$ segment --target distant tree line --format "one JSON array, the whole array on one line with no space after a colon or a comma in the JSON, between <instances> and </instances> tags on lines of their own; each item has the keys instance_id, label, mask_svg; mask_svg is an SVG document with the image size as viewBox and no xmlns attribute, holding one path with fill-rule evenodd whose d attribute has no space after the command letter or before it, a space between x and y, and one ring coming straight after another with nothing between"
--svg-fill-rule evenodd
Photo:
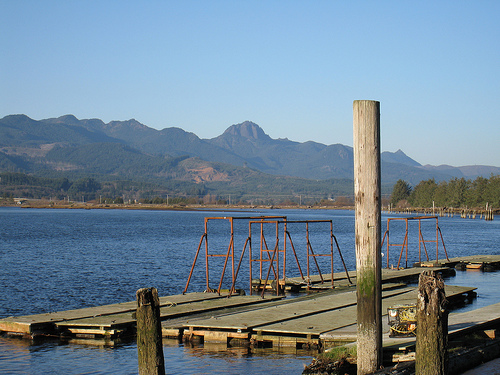
<instances>
[{"instance_id":1,"label":"distant tree line","mask_svg":"<svg viewBox=\"0 0 500 375\"><path fill-rule=\"evenodd\" d=\"M351 191L353 182L349 180L336 180L314 181L284 177L277 178L265 175L261 178L246 179L243 184L233 185L232 181L195 183L190 181L159 178L147 181L139 179L133 180L116 179L116 176L108 175L83 176L79 174L69 175L62 177L49 173L42 177L36 175L13 172L0 172L0 197L7 198L19 197L23 198L86 202L91 201L106 204L135 203L181 205L187 204L248 205L301 205L342 206L352 204L352 199L343 191Z\"/></svg>"},{"instance_id":2,"label":"distant tree line","mask_svg":"<svg viewBox=\"0 0 500 375\"><path fill-rule=\"evenodd\" d=\"M464 178L454 178L448 181L435 182L435 179L424 180L420 182L413 188L405 180L398 180L394 186L391 197L391 204L395 207L433 207L433 201L435 206L440 207L460 208L463 207L484 207L487 203L492 207L500 208L500 175L492 176L488 179L483 177L478 177L474 180L468 180Z\"/></svg>"},{"instance_id":3,"label":"distant tree line","mask_svg":"<svg viewBox=\"0 0 500 375\"><path fill-rule=\"evenodd\" d=\"M6 172L0 174L0 195L5 198L8 197L41 198L49 197L62 200L69 196L76 197L79 199L94 199L95 195L102 187L101 183L90 177L78 179L72 182L66 178L48 178L29 175L21 173Z\"/></svg>"}]
</instances>

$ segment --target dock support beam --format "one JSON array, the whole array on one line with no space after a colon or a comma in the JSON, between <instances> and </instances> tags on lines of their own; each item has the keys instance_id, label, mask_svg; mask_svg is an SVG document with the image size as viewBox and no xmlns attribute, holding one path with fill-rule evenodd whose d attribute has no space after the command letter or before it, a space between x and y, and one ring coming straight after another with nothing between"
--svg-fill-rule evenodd
<instances>
[{"instance_id":1,"label":"dock support beam","mask_svg":"<svg viewBox=\"0 0 500 375\"><path fill-rule=\"evenodd\" d=\"M353 102L354 166L355 212L355 234L357 285L357 371L358 375L362 375L374 372L382 365L382 334L381 311L381 193L380 142L380 103L376 101L359 100Z\"/></svg>"},{"instance_id":2,"label":"dock support beam","mask_svg":"<svg viewBox=\"0 0 500 375\"><path fill-rule=\"evenodd\" d=\"M421 375L446 375L448 372L448 354L447 350L448 332L448 314L446 308L446 300L444 288L444 282L440 274L433 271L425 271L420 274L419 279L417 306L417 326L416 349L416 374Z\"/></svg>"},{"instance_id":3,"label":"dock support beam","mask_svg":"<svg viewBox=\"0 0 500 375\"><path fill-rule=\"evenodd\" d=\"M136 291L137 303L136 317L137 321L137 337L138 359L139 375L165 375L165 368L163 352L160 315L160 306L157 288L143 288Z\"/></svg>"}]
</instances>

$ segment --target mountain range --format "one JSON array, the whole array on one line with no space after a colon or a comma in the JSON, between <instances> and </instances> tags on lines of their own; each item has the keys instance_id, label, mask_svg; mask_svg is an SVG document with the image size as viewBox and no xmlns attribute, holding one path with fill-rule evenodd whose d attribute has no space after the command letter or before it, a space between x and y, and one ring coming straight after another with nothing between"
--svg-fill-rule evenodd
<instances>
[{"instance_id":1,"label":"mountain range","mask_svg":"<svg viewBox=\"0 0 500 375\"><path fill-rule=\"evenodd\" d=\"M249 121L229 126L223 134L211 139L202 139L192 133L173 127L157 130L149 127L135 120L103 122L99 119L79 119L70 115L36 121L25 115L10 115L0 119L0 171L12 171L36 174L83 176L87 175L102 176L106 175L118 178L141 178L179 180L201 183L220 181L231 182L237 175L241 182L245 179L276 176L312 180L353 179L353 147L340 144L327 145L310 141L301 143L285 139L273 139L258 125ZM382 184L387 187L402 179L414 185L423 180L434 178L438 181L459 178L473 179L479 176L488 177L492 174L500 174L500 168L491 166L467 166L459 167L422 165L399 150L395 152L383 152L381 156L382 164Z\"/></svg>"}]
</instances>

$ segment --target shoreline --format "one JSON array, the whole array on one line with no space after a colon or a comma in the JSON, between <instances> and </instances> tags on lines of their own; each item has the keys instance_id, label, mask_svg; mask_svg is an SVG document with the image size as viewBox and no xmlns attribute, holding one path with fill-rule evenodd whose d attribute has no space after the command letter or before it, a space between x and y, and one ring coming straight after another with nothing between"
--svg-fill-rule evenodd
<instances>
[{"instance_id":1,"label":"shoreline","mask_svg":"<svg viewBox=\"0 0 500 375\"><path fill-rule=\"evenodd\" d=\"M237 205L197 204L176 204L170 205L164 204L134 203L106 203L84 202L58 202L35 199L24 199L21 201L5 202L0 202L0 207L12 207L42 209L113 209L136 210L153 210L176 211L232 211L268 209L290 209L313 210L355 210L354 205L324 205L320 206L302 205ZM411 215L448 216L460 215L464 218L468 218L475 219L476 217L483 218L486 212L484 208L420 208L416 208L394 209L390 210L382 208L382 212L392 214ZM491 210L493 215L500 215L500 208Z\"/></svg>"},{"instance_id":2,"label":"shoreline","mask_svg":"<svg viewBox=\"0 0 500 375\"><path fill-rule=\"evenodd\" d=\"M339 210L354 210L354 206L334 206L278 205L218 205L214 204L210 205L193 204L189 205L176 204L172 205L160 204L147 204L143 203L117 204L112 203L110 204L87 202L74 202L66 203L32 200L28 199L22 203L9 203L3 202L0 207L7 207L30 208L39 209L43 208L50 209L116 209L145 210L200 211L209 211L216 210L220 211L268 209L306 209Z\"/></svg>"}]
</instances>

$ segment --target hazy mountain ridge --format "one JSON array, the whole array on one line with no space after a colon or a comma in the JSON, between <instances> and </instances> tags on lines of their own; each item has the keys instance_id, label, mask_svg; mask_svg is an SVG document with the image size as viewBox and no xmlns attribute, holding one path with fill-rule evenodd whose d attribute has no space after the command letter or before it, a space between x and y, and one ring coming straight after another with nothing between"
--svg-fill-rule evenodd
<instances>
[{"instance_id":1,"label":"hazy mountain ridge","mask_svg":"<svg viewBox=\"0 0 500 375\"><path fill-rule=\"evenodd\" d=\"M326 145L311 141L302 143L283 139L272 139L255 123L248 121L228 127L224 133L212 139L201 139L195 134L173 127L157 130L140 123L135 119L105 123L99 119L79 119L71 115L37 121L23 115L10 115L0 119L0 166L1 170L39 171L44 168L59 170L78 170L93 173L119 174L131 178L138 174L142 176L153 175L160 178L190 179L194 182L231 180L231 176L226 172L220 172L208 163L223 163L245 168L236 174L249 173L249 168L273 175L290 176L316 180L339 179L353 179L353 148L340 144ZM400 178L414 184L426 179L447 180L454 177L474 178L478 176L488 177L492 174L500 174L500 168L487 166L423 166L399 150L393 153L387 151L382 153L382 182L386 185L393 184ZM206 164L201 168L188 170L170 162L180 156L182 161L191 158L198 158Z\"/></svg>"},{"instance_id":2,"label":"hazy mountain ridge","mask_svg":"<svg viewBox=\"0 0 500 375\"><path fill-rule=\"evenodd\" d=\"M417 167L421 167L421 164L407 156L402 150L398 149L397 151L393 153L385 151L386 152L382 152L381 157L385 162L401 164Z\"/></svg>"}]
</instances>

